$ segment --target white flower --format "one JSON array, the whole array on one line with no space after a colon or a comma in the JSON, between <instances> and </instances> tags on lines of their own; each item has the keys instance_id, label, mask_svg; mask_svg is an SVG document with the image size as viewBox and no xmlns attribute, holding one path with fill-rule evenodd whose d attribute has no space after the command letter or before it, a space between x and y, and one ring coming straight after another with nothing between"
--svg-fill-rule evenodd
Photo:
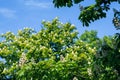
<instances>
[{"instance_id":1,"label":"white flower","mask_svg":"<svg viewBox=\"0 0 120 80\"><path fill-rule=\"evenodd\" d=\"M87 71L89 76L93 75L92 74L92 72L91 68L88 68Z\"/></svg>"},{"instance_id":2,"label":"white flower","mask_svg":"<svg viewBox=\"0 0 120 80\"><path fill-rule=\"evenodd\" d=\"M65 61L65 59L63 55L60 55L60 61Z\"/></svg>"},{"instance_id":3,"label":"white flower","mask_svg":"<svg viewBox=\"0 0 120 80\"><path fill-rule=\"evenodd\" d=\"M74 77L73 80L78 80L78 78L76 77Z\"/></svg>"},{"instance_id":4,"label":"white flower","mask_svg":"<svg viewBox=\"0 0 120 80\"><path fill-rule=\"evenodd\" d=\"M19 61L19 66L21 66L27 62L27 59L25 53L22 53Z\"/></svg>"},{"instance_id":5,"label":"white flower","mask_svg":"<svg viewBox=\"0 0 120 80\"><path fill-rule=\"evenodd\" d=\"M91 64L90 60L89 62L88 60L88 64Z\"/></svg>"}]
</instances>

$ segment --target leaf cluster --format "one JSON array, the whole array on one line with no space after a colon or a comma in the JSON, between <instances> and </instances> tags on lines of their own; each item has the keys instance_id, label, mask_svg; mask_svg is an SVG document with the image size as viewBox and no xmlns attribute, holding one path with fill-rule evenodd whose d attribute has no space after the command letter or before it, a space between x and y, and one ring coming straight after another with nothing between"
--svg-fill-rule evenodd
<instances>
[{"instance_id":1,"label":"leaf cluster","mask_svg":"<svg viewBox=\"0 0 120 80\"><path fill-rule=\"evenodd\" d=\"M16 35L11 32L7 32L7 33L1 35L2 38L4 38L0 43L0 57L5 60L4 61L0 63L0 79L4 80L8 79L15 80L29 80L27 79L36 80L72 80L76 79L79 80L104 80L108 79L113 80L119 80L120 72L120 68L119 70L120 64L120 59L119 61L120 55L120 34L117 33L115 36L109 37L111 36L106 36L102 39L98 38L97 36L97 32L95 31L86 31L79 37L78 38L78 33L76 30L75 26L70 23L62 23L56 18L51 21L43 21L42 24L42 28L41 30L37 32L32 29L28 28L24 28L23 30L19 30L17 34Z\"/></svg>"},{"instance_id":2,"label":"leaf cluster","mask_svg":"<svg viewBox=\"0 0 120 80\"><path fill-rule=\"evenodd\" d=\"M106 16L107 11L110 10L110 5L114 2L120 3L120 1L118 0L95 0L95 4L94 4L87 6L83 7L82 5L82 10L80 5L80 10L81 10L80 14L78 18L83 24L83 26L89 26L90 23L100 19L103 18L107 17ZM84 1L85 0L53 0L53 2L55 6L55 7L59 8L60 7L72 7L74 3L75 4L78 4Z\"/></svg>"}]
</instances>

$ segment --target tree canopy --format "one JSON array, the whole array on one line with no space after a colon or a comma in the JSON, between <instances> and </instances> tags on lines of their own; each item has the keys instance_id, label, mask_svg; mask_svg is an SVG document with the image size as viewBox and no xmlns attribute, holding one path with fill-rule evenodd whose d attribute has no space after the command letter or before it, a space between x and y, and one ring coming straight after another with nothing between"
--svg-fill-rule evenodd
<instances>
[{"instance_id":1,"label":"tree canopy","mask_svg":"<svg viewBox=\"0 0 120 80\"><path fill-rule=\"evenodd\" d=\"M120 4L120 0L95 0L95 4L93 4L88 6L82 7L84 6L80 6L80 10L81 10L80 14L78 18L83 24L83 26L89 26L90 23L102 18L105 18L106 16L106 12L111 9L110 8L111 3L115 2L119 4ZM53 0L53 2L56 8L57 6L57 8L64 7L72 7L74 3L75 4L81 4L79 3L84 2L84 0Z\"/></svg>"},{"instance_id":2,"label":"tree canopy","mask_svg":"<svg viewBox=\"0 0 120 80\"><path fill-rule=\"evenodd\" d=\"M75 26L70 23L62 23L56 18L51 21L43 21L42 24L42 28L40 31L36 32L35 30L28 28L22 29L24 30L19 30L17 34L13 34L12 32L8 32L0 36L4 39L0 42L0 57L5 60L0 62L0 79L5 80L9 79L14 80L29 80L27 79L34 80L85 80L107 80L105 79L114 80L119 80L120 72L120 59L119 61L120 55L120 34L116 34L115 36L106 36L102 39L98 38L97 36L97 32L95 31L86 31L80 36L78 36L78 32L76 30Z\"/></svg>"},{"instance_id":3,"label":"tree canopy","mask_svg":"<svg viewBox=\"0 0 120 80\"><path fill-rule=\"evenodd\" d=\"M1 36L5 39L1 42L0 43L0 57L3 59L5 59L5 62L1 63L0 65L2 65L0 71L0 78L4 80L4 79L21 80L26 80L30 79L39 80L39 79L44 80L68 80L76 78L81 79L88 79L91 77L88 77L91 72L87 72L87 67L90 67L90 63L89 65L88 62L91 63L92 61L90 55L95 55L95 48L93 49L89 47L90 46L85 43L81 41L83 40L76 39L78 38L77 36L78 32L76 31L75 30L75 26L70 23L67 23L63 24L58 21L58 19L54 19L52 22L48 22L46 21L42 22L43 26L42 30L41 30L38 32L28 28L22 29L24 30L19 30L17 35L15 35L11 32L7 32Z\"/></svg>"}]
</instances>

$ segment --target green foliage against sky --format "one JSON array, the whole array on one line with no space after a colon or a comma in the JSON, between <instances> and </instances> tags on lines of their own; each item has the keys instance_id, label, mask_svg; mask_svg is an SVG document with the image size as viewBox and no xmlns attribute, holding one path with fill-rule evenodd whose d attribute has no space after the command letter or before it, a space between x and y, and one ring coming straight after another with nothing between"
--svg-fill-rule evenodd
<instances>
[{"instance_id":1,"label":"green foliage against sky","mask_svg":"<svg viewBox=\"0 0 120 80\"><path fill-rule=\"evenodd\" d=\"M90 23L93 22L102 18L105 18L107 16L106 13L109 9L110 11L110 5L114 2L116 2L116 4L120 4L120 0L95 0L95 4L93 4L88 6L82 7L84 6L80 6L80 10L81 10L80 14L78 18L83 24L83 26L89 26ZM60 7L72 7L74 3L75 4L81 4L79 3L86 1L84 0L53 0L53 2L55 6L55 7L59 8Z\"/></svg>"},{"instance_id":2,"label":"green foliage against sky","mask_svg":"<svg viewBox=\"0 0 120 80\"><path fill-rule=\"evenodd\" d=\"M22 29L24 30L19 30L17 34L16 35L11 32L8 32L0 36L4 39L0 43L0 57L5 60L4 62L0 62L0 79L4 80L8 79L15 80L63 80L104 80L108 79L111 80L115 80L119 79L120 74L120 70L119 68L120 66L119 61L120 63L119 57L120 59L120 37L118 33L116 36L111 37L107 37L107 36L102 39L98 38L97 36L97 32L95 31L86 31L79 37L78 38L78 33L76 30L75 26L70 23L62 23L56 18L51 21L43 21L42 24L42 28L41 30L37 32L32 29L28 28Z\"/></svg>"},{"instance_id":3,"label":"green foliage against sky","mask_svg":"<svg viewBox=\"0 0 120 80\"><path fill-rule=\"evenodd\" d=\"M70 23L60 23L58 19L57 18L50 22L44 21L42 22L43 26L42 30L38 31L40 32L35 32L34 30L27 28L18 31L17 35L15 35L11 32L7 32L7 33L2 35L2 37L5 39L1 42L0 43L0 57L4 59L5 59L5 63L1 64L0 65L3 65L4 68L2 69L1 70L0 76L2 79L9 78L17 80L26 80L30 79L39 80L37 79L46 80L69 80L74 78L83 79L88 79L93 78L88 75L92 75L91 70L92 57L90 56L95 55L95 48L93 49L89 47L89 44L84 43L82 40L78 39L77 35L78 33L75 28L75 26ZM89 68L89 73L88 71Z\"/></svg>"}]
</instances>

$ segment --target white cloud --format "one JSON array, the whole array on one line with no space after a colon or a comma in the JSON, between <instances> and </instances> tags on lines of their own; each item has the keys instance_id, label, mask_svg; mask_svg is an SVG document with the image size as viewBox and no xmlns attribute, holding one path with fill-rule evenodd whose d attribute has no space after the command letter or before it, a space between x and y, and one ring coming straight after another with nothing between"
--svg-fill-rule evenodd
<instances>
[{"instance_id":1,"label":"white cloud","mask_svg":"<svg viewBox=\"0 0 120 80\"><path fill-rule=\"evenodd\" d=\"M8 18L15 18L15 13L16 11L5 8L0 8L0 15L1 15Z\"/></svg>"},{"instance_id":2,"label":"white cloud","mask_svg":"<svg viewBox=\"0 0 120 80\"><path fill-rule=\"evenodd\" d=\"M25 0L25 5L28 6L32 7L45 8L50 8L52 3L48 2L42 2L35 0Z\"/></svg>"}]
</instances>

